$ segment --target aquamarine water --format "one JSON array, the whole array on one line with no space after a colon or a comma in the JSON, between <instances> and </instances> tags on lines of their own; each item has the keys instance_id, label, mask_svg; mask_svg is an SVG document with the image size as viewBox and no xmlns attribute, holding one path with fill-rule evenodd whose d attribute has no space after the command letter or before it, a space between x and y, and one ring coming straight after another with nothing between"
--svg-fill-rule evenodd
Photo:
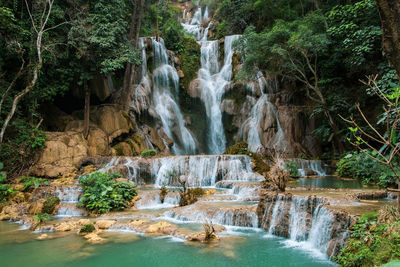
<instances>
[{"instance_id":1,"label":"aquamarine water","mask_svg":"<svg viewBox=\"0 0 400 267\"><path fill-rule=\"evenodd\" d=\"M111 241L105 244L95 245L88 244L83 238L75 234L70 234L55 239L40 241L31 238L40 235L25 231L18 230L18 226L0 221L0 252L1 266L5 267L12 266L83 266L87 267L96 266L144 266L148 267L157 266L169 267L176 266L205 266L209 267L216 266L220 267L225 266L300 266L314 267L321 266L332 266L331 262L313 257L312 253L298 248L290 248L285 246L285 239L279 238L264 238L265 232L250 232L242 231L237 233L238 235L214 245L208 245L200 244L190 245L168 238L143 237L132 233L107 233L107 238Z\"/></svg>"}]
</instances>

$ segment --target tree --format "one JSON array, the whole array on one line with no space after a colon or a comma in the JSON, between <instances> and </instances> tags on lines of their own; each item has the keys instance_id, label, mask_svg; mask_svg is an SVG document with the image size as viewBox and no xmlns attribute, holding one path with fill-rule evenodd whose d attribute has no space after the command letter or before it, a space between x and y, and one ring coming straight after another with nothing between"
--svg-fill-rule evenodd
<instances>
[{"instance_id":1,"label":"tree","mask_svg":"<svg viewBox=\"0 0 400 267\"><path fill-rule=\"evenodd\" d=\"M390 61L394 66L400 80L400 2L395 0L376 0L379 12L382 25L383 35L383 46L386 54Z\"/></svg>"},{"instance_id":2,"label":"tree","mask_svg":"<svg viewBox=\"0 0 400 267\"><path fill-rule=\"evenodd\" d=\"M144 0L135 0L131 18L131 23L129 32L128 36L128 40L134 47L138 48L140 32L143 14ZM121 95L121 99L120 101L126 109L129 105L131 97L130 98L130 93L132 90L132 85L135 83L134 78L135 80L136 67L129 62L126 63L124 78Z\"/></svg>"},{"instance_id":3,"label":"tree","mask_svg":"<svg viewBox=\"0 0 400 267\"><path fill-rule=\"evenodd\" d=\"M359 104L356 105L363 122L367 125L363 128L361 124L353 115L349 119L341 118L353 126L349 128L353 136L353 139L348 139L353 146L370 158L390 168L398 184L398 189L393 191L398 192L398 208L400 212L400 130L399 123L400 125L400 87L392 88L391 93L386 93L381 90L377 83L377 76L373 77L369 77L368 81L363 83L369 87L383 102L384 115L382 121L385 126L381 128L374 124L364 113Z\"/></svg>"},{"instance_id":4,"label":"tree","mask_svg":"<svg viewBox=\"0 0 400 267\"><path fill-rule=\"evenodd\" d=\"M28 83L23 90L22 90L13 97L12 105L10 110L1 127L0 136L0 149L3 142L4 135L7 128L16 111L18 104L23 97L27 94L32 91L36 84L38 80L39 72L43 65L42 50L42 46L43 34L48 31L57 27L62 24L51 27L47 27L48 22L53 9L54 0L47 0L43 3L38 5L41 7L42 12L39 18L38 18L32 14L31 9L26 0L25 1L26 7L33 27L36 38L35 39L35 48L37 57L36 62L31 65L33 65L32 70L30 70L32 77ZM25 62L23 58L23 52L21 44L16 40L16 45L20 48L19 52L21 55L21 66L19 70L10 84L6 91L3 93L1 102L0 103L0 111L5 98L15 84L15 83L20 77L25 67Z\"/></svg>"},{"instance_id":5,"label":"tree","mask_svg":"<svg viewBox=\"0 0 400 267\"><path fill-rule=\"evenodd\" d=\"M320 106L333 132L335 142L341 152L345 151L343 145L338 137L340 130L336 122L329 109L328 104L320 86L320 75L318 65L319 58L326 54L330 41L326 33L325 24L325 18L318 12L307 14L304 18L289 22L278 20L270 30L259 34L255 33L253 27L249 27L237 45L241 54L245 56L243 71L240 75L245 76L253 75L259 70L265 70L302 83L304 85L306 96Z\"/></svg>"},{"instance_id":6,"label":"tree","mask_svg":"<svg viewBox=\"0 0 400 267\"><path fill-rule=\"evenodd\" d=\"M126 20L126 12L127 6L125 0L114 0L110 1L101 0L85 5L78 5L79 14L76 17L69 32L69 45L75 48L76 62L74 61L75 71L79 77L78 84L82 86L85 98L84 124L84 135L86 139L89 131L90 97L90 90L86 83L98 74L112 74L124 67L126 62L136 65L140 62L137 50L130 39L134 37L134 32L131 27L128 38L126 35L128 31L128 24Z\"/></svg>"}]
</instances>

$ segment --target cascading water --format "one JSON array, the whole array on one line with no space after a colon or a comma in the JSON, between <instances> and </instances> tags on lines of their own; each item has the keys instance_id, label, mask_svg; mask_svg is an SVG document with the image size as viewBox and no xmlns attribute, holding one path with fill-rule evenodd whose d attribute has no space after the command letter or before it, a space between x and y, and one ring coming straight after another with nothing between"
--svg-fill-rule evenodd
<instances>
[{"instance_id":1,"label":"cascading water","mask_svg":"<svg viewBox=\"0 0 400 267\"><path fill-rule=\"evenodd\" d=\"M256 82L251 82L247 85L254 96L255 92L255 87L257 86L261 95L256 102L254 97L249 97L249 100L253 106L250 117L241 125L239 132L239 137L247 142L250 151L254 152L258 152L263 146L261 139L263 128L263 124L266 118L272 117L275 121L277 130L272 139L268 140L268 147L273 148L278 153L286 152L286 142L285 135L281 127L279 120L278 112L274 105L269 100L269 92L272 91L269 85L266 81L261 72L258 72ZM266 88L268 92L264 92Z\"/></svg>"},{"instance_id":2,"label":"cascading water","mask_svg":"<svg viewBox=\"0 0 400 267\"><path fill-rule=\"evenodd\" d=\"M232 57L234 52L232 48L233 42L239 38L239 35L229 36L225 36L224 51L224 61L221 69L218 62L219 56L219 41L207 41L208 31L210 24L204 29L201 22L208 20L208 8L206 8L203 16L201 8L198 8L192 19L186 19L182 25L188 33L194 35L201 46L201 68L198 73L198 78L201 89L201 99L205 106L208 124L208 140L207 142L209 153L214 154L220 154L224 152L226 147L226 139L222 122L221 101L227 86L231 81L232 77Z\"/></svg>"},{"instance_id":3,"label":"cascading water","mask_svg":"<svg viewBox=\"0 0 400 267\"><path fill-rule=\"evenodd\" d=\"M347 238L351 219L335 221L335 214L325 207L325 199L316 197L296 197L288 195L277 195L267 197L264 202L260 202L259 207L263 213L261 220L262 227L268 231L269 236L274 235L283 236L289 238L286 242L288 246L299 247L318 253L321 257L332 256L341 248Z\"/></svg>"},{"instance_id":4,"label":"cascading water","mask_svg":"<svg viewBox=\"0 0 400 267\"><path fill-rule=\"evenodd\" d=\"M253 172L251 168L251 162L250 158L244 155L233 155L207 156L200 155L196 156L179 156L158 158L146 161L144 165L128 158L115 158L104 168L109 171L113 166L117 166L120 172L122 167L127 169L127 175L130 179L141 180L145 180L144 176L150 176L151 183L157 186L175 186L179 185L177 178L184 177L190 187L214 187L218 181L262 181L264 177Z\"/></svg>"},{"instance_id":5,"label":"cascading water","mask_svg":"<svg viewBox=\"0 0 400 267\"><path fill-rule=\"evenodd\" d=\"M183 116L177 102L178 102L179 86L179 77L176 69L172 66L168 64L168 55L162 38L158 38L152 37L152 42L154 57L153 86L153 98L152 98L155 111L159 116L166 134L175 141L172 150L175 154L195 154L196 150L196 146L195 141L188 129L185 126Z\"/></svg>"},{"instance_id":6,"label":"cascading water","mask_svg":"<svg viewBox=\"0 0 400 267\"><path fill-rule=\"evenodd\" d=\"M82 216L86 215L86 211L83 209L77 207L77 205L82 194L82 188L79 186L65 186L57 188L56 193L57 197L59 198L61 203L59 209L58 207L57 216L62 217L69 217Z\"/></svg>"}]
</instances>

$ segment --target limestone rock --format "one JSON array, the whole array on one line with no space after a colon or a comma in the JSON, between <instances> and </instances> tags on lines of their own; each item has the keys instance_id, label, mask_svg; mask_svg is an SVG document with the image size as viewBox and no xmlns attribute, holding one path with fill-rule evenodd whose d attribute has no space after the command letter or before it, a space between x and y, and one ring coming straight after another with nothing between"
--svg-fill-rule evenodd
<instances>
[{"instance_id":1,"label":"limestone rock","mask_svg":"<svg viewBox=\"0 0 400 267\"><path fill-rule=\"evenodd\" d=\"M87 239L88 242L95 244L103 243L105 240L99 236L97 235L99 234L94 233L90 233L86 235L85 234L84 238Z\"/></svg>"},{"instance_id":2,"label":"limestone rock","mask_svg":"<svg viewBox=\"0 0 400 267\"><path fill-rule=\"evenodd\" d=\"M44 240L49 238L49 236L47 234L44 234L40 235L38 238L37 236L37 240Z\"/></svg>"},{"instance_id":3,"label":"limestone rock","mask_svg":"<svg viewBox=\"0 0 400 267\"><path fill-rule=\"evenodd\" d=\"M79 227L78 226L75 222L63 222L55 226L54 230L60 232L65 232L75 230Z\"/></svg>"},{"instance_id":4,"label":"limestone rock","mask_svg":"<svg viewBox=\"0 0 400 267\"><path fill-rule=\"evenodd\" d=\"M188 94L193 98L201 98L202 93L201 84L200 80L196 79L192 81L191 81L189 85Z\"/></svg>"},{"instance_id":5,"label":"limestone rock","mask_svg":"<svg viewBox=\"0 0 400 267\"><path fill-rule=\"evenodd\" d=\"M124 134L128 134L134 128L128 114L124 113L121 109L116 106L112 105L105 105L101 106L94 107L91 111L91 119L99 128L103 130L108 137L108 142L112 143L114 139Z\"/></svg>"},{"instance_id":6,"label":"limestone rock","mask_svg":"<svg viewBox=\"0 0 400 267\"><path fill-rule=\"evenodd\" d=\"M108 229L117 222L114 220L98 220L100 221L96 221L96 227L97 225L99 229Z\"/></svg>"},{"instance_id":7,"label":"limestone rock","mask_svg":"<svg viewBox=\"0 0 400 267\"><path fill-rule=\"evenodd\" d=\"M74 172L88 154L88 148L87 143L82 134L82 133L71 131L66 132L48 132L47 134L48 140L45 148L41 154L38 162L31 171L31 175L42 177L58 177L65 173Z\"/></svg>"},{"instance_id":8,"label":"limestone rock","mask_svg":"<svg viewBox=\"0 0 400 267\"><path fill-rule=\"evenodd\" d=\"M234 100L230 99L224 99L221 104L221 111L226 113L230 115L235 115L237 113Z\"/></svg>"}]
</instances>

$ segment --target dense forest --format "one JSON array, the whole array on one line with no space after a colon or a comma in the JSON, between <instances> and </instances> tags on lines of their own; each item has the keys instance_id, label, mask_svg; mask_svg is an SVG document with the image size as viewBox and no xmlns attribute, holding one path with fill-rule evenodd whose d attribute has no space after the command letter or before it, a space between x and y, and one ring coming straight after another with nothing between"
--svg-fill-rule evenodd
<instances>
[{"instance_id":1,"label":"dense forest","mask_svg":"<svg viewBox=\"0 0 400 267\"><path fill-rule=\"evenodd\" d=\"M392 199L392 204L381 209L381 204L355 213L341 206L334 211L334 227L329 240L313 244L324 247L329 259L343 266L376 266L400 259L399 212L394 206L396 196L400 210L400 134L400 2L396 0L143 0L65 0L3 0L0 7L0 208L45 199L51 207L49 212L27 212L38 220L36 228L47 221L62 198L33 197L40 188L51 188L67 184L79 184L84 192L79 205L91 215L124 210L133 205L140 184L154 184L160 193L160 206L173 190L167 186L180 187L178 207L191 205L210 193L204 187L236 188L236 184L217 185L225 180L254 182L247 172L262 177L261 188L269 192L284 192L286 187L295 188L290 194L296 195L297 185L288 185L300 177L315 176L352 178L360 188L342 187L339 200ZM257 209L258 226L273 234L298 241L302 238L314 242L311 224L303 237L293 236L293 222L283 230L284 221L277 222L281 208L300 222L317 220L322 208L311 208L327 194L318 185L314 198L310 194L306 204L295 198L262 192ZM216 238L212 219L205 227L205 240ZM102 170L111 166L123 175L87 171ZM296 208L304 206L311 219L303 220ZM227 167L210 167L213 162L226 161ZM199 154L210 159L195 164ZM84 224L92 233L99 226ZM161 170L169 158L177 160ZM244 164L243 171L234 164ZM359 219L350 223L353 214ZM22 191L15 187L23 184Z\"/></svg>"}]
</instances>

